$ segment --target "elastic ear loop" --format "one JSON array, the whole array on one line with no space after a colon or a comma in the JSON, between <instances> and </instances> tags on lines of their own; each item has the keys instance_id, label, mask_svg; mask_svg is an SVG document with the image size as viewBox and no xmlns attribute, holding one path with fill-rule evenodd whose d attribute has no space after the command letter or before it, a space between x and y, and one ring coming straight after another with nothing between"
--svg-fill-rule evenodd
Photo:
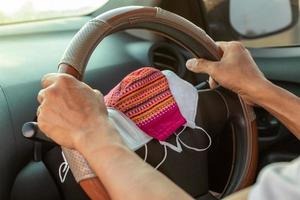
<instances>
[{"instance_id":1,"label":"elastic ear loop","mask_svg":"<svg viewBox=\"0 0 300 200\"><path fill-rule=\"evenodd\" d=\"M207 132L206 130L198 126L197 126L194 128L202 130L206 135L208 137L209 143L207 147L205 148L201 148L203 149L192 147L186 144L181 140L180 135L181 135L183 131L181 131L181 132L177 134L177 136L179 140L186 148L199 152L205 151L205 150L209 149L212 143L212 141L211 137Z\"/></svg>"},{"instance_id":2,"label":"elastic ear loop","mask_svg":"<svg viewBox=\"0 0 300 200\"><path fill-rule=\"evenodd\" d=\"M67 161L63 152L62 153L61 151L64 162L61 163L59 167L59 175L61 183L64 183L65 180L69 170L70 169ZM63 177L62 173L65 173ZM64 167L62 170L63 165Z\"/></svg>"},{"instance_id":3,"label":"elastic ear loop","mask_svg":"<svg viewBox=\"0 0 300 200\"><path fill-rule=\"evenodd\" d=\"M177 134L176 133L176 138L177 148L175 148L175 146L169 143L162 141L160 141L160 145L161 143L164 147L164 156L162 160L155 168L156 169L157 169L163 164L167 157L167 147L168 147L175 151L179 153L182 152L182 149L180 144L179 141L187 148L198 152L204 151L210 148L211 144L212 144L212 140L210 136L205 129L201 128L202 127L197 126L194 128L202 130L206 135L208 137L209 143L207 147L205 148L200 149L198 148L192 147L184 143L180 138L180 136L184 131L187 127L186 124L183 129ZM147 155L145 152L145 159ZM147 145L145 145L145 148L147 148ZM145 150L146 152L146 149Z\"/></svg>"},{"instance_id":4,"label":"elastic ear loop","mask_svg":"<svg viewBox=\"0 0 300 200\"><path fill-rule=\"evenodd\" d=\"M167 157L167 147L168 147L177 152L180 153L182 152L182 149L180 144L179 141L180 138L175 134L176 136L176 142L177 148L173 145L169 143L163 141L159 141L160 144L164 146L164 156L162 160L155 168L156 169L157 169L163 164ZM182 130L178 133L178 135L182 133L186 128L186 126L184 126Z\"/></svg>"},{"instance_id":5,"label":"elastic ear loop","mask_svg":"<svg viewBox=\"0 0 300 200\"><path fill-rule=\"evenodd\" d=\"M167 147L168 146L164 145L164 156L162 160L155 168L156 169L157 169L163 164L167 157Z\"/></svg>"},{"instance_id":6,"label":"elastic ear loop","mask_svg":"<svg viewBox=\"0 0 300 200\"><path fill-rule=\"evenodd\" d=\"M145 146L144 144L145 149L144 162L146 162L148 155L148 148L146 143Z\"/></svg>"}]
</instances>

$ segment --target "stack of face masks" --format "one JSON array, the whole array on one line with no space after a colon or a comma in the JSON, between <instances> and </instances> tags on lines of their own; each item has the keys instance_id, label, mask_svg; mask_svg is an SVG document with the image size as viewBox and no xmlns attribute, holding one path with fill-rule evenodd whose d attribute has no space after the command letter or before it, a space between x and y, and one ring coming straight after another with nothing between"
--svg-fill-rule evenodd
<instances>
[{"instance_id":1,"label":"stack of face masks","mask_svg":"<svg viewBox=\"0 0 300 200\"><path fill-rule=\"evenodd\" d=\"M211 139L208 133L202 128L197 126L195 122L198 100L198 93L195 87L179 77L174 73L170 71L160 71L149 67L145 67L133 72L125 77L122 81L105 96L105 101L108 111L110 121L114 124L126 145L132 150L135 151L144 146L145 150L144 160L147 161L148 151L147 143L156 138L164 148L164 156L160 163L156 165L156 170L163 164L167 157L167 148L179 153L183 152L182 145L191 150L198 151L205 151L211 146ZM200 129L196 133L205 134L208 138L209 142L206 148L198 148L187 145L179 136L183 134L187 126L193 129ZM69 166L63 154L64 163L63 161L59 168L59 176L63 184L69 170ZM175 145L165 141L175 133L176 141ZM181 127L183 127L179 133L174 132Z\"/></svg>"},{"instance_id":2,"label":"stack of face masks","mask_svg":"<svg viewBox=\"0 0 300 200\"><path fill-rule=\"evenodd\" d=\"M153 139L157 139L164 148L165 154L163 160L155 167L158 168L167 159L167 147L181 154L182 150L182 145L189 149L196 151L205 151L211 146L211 139L208 133L202 128L197 126L195 122L198 100L198 93L195 87L182 79L172 72L167 70L162 72L154 68L146 67L133 72L125 77L122 81L105 96L105 102L108 108L109 118L117 129L127 146L134 151L145 145L145 161L147 158L147 143ZM208 137L209 142L206 148L198 148L187 145L179 136L183 134L186 127L194 129L200 129L199 133L204 134ZM166 141L172 134L176 134L176 145L166 142ZM183 127L179 133L174 132L181 127Z\"/></svg>"}]
</instances>

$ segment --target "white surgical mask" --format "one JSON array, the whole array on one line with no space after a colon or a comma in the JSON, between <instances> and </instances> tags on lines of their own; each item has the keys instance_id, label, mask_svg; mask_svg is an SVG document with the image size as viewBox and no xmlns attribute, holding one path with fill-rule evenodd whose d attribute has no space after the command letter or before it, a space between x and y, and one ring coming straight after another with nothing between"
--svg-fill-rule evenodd
<instances>
[{"instance_id":1,"label":"white surgical mask","mask_svg":"<svg viewBox=\"0 0 300 200\"><path fill-rule=\"evenodd\" d=\"M186 81L182 79L173 72L169 70L165 70L161 72L166 76L166 77L168 81L169 87L174 98L178 106L181 113L185 119L187 121L186 126L192 128L196 128L195 121L197 111L198 101L198 92L196 88L193 85Z\"/></svg>"},{"instance_id":2,"label":"white surgical mask","mask_svg":"<svg viewBox=\"0 0 300 200\"><path fill-rule=\"evenodd\" d=\"M159 142L164 145L165 145L178 152L181 152L182 150L180 143L189 149L197 151L204 151L208 149L211 145L211 138L207 131L200 127L196 125L195 120L197 111L198 101L198 91L193 85L186 81L182 79L173 72L169 70L165 70L161 72L166 76L168 81L169 87L174 98L178 106L181 113L187 122L182 130L177 135L176 142L177 142L176 146L165 142ZM204 148L200 148L192 147L186 144L180 137L186 127L194 129L198 129L205 134L208 138L209 144Z\"/></svg>"},{"instance_id":3,"label":"white surgical mask","mask_svg":"<svg viewBox=\"0 0 300 200\"><path fill-rule=\"evenodd\" d=\"M151 140L154 139L148 135L141 130L141 129L137 127L135 123L126 116L126 115L119 111L113 108L108 108L108 113L109 119L113 124L118 131L120 135L125 143L130 149L134 151L138 149L146 144Z\"/></svg>"}]
</instances>

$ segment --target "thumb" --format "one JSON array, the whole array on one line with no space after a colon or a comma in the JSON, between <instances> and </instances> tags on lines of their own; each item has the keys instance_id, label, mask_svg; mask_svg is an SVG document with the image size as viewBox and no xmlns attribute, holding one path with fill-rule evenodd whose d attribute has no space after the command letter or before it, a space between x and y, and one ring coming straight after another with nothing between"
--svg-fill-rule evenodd
<instances>
[{"instance_id":1,"label":"thumb","mask_svg":"<svg viewBox=\"0 0 300 200\"><path fill-rule=\"evenodd\" d=\"M199 59L194 58L189 60L186 63L187 68L191 71L195 72L196 73L206 73L210 75L212 74L217 64L217 62L211 61L204 59L201 58Z\"/></svg>"},{"instance_id":2,"label":"thumb","mask_svg":"<svg viewBox=\"0 0 300 200\"><path fill-rule=\"evenodd\" d=\"M214 89L215 88L219 85L210 75L209 80L209 84L211 89Z\"/></svg>"}]
</instances>

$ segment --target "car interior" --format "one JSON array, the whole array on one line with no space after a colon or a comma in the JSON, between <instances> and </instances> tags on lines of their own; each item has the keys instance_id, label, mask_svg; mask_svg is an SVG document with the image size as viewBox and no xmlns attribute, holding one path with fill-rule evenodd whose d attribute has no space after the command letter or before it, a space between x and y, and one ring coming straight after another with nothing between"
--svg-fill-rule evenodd
<instances>
[{"instance_id":1,"label":"car interior","mask_svg":"<svg viewBox=\"0 0 300 200\"><path fill-rule=\"evenodd\" d=\"M247 47L260 69L270 81L300 97L300 71L297 67L300 62L300 26L298 20L299 4L298 0L259 0L244 2L237 0L130 0L75 1L65 0L58 1L42 0L23 0L21 4L14 0L0 5L0 163L1 176L0 183L0 199L24 200L47 199L83 200L91 198L85 189L76 182L71 172L65 174L65 180L61 181L60 167L64 160L61 149L58 145L50 141L29 139L22 134L22 128L25 123L35 121L38 102L36 97L41 87L40 81L44 74L57 72L61 58L69 52L75 38L84 25L96 19L114 20L120 11L144 9L137 15L145 15L146 9L175 17L173 23L165 24L161 22L144 23L134 26L132 21L128 20L128 25L110 32L103 37L97 46L91 47L80 45L74 51L92 53L86 64L86 72L82 78L84 82L106 94L129 73L144 66L150 66L160 70L171 70L181 78L193 84L199 92L199 96L196 121L208 130L212 138L212 146L204 152L169 153L168 162L158 169L197 200L221 199L235 192L252 185L263 167L275 162L291 161L300 155L300 141L279 121L267 111L258 106L250 107L236 94L220 86L215 89L209 89L207 74L196 74L187 70L185 64L188 59L195 57L202 57L217 61L221 56L213 41L240 41ZM163 149L156 140L149 143L149 164L155 166L163 155ZM193 138L189 133L195 131L189 128L185 137L189 140L201 145L206 142L202 137ZM142 158L146 152L142 147L135 152ZM174 16L180 16L194 24L190 30L188 23ZM176 22L184 27L187 23L187 29L176 29ZM170 142L175 142L175 138L170 138Z\"/></svg>"}]
</instances>

